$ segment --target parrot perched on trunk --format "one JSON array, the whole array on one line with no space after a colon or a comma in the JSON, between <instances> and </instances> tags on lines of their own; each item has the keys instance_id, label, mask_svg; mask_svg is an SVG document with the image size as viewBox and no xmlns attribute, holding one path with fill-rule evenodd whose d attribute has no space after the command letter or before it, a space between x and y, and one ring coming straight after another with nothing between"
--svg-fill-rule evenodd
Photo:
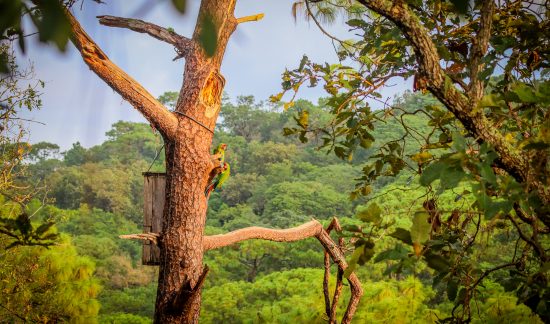
<instances>
[{"instance_id":1,"label":"parrot perched on trunk","mask_svg":"<svg viewBox=\"0 0 550 324\"><path fill-rule=\"evenodd\" d=\"M221 188L224 182L229 178L230 174L230 165L224 161L223 165L222 170L208 185L205 190L205 194L207 198L214 189L218 188Z\"/></svg>"},{"instance_id":2,"label":"parrot perched on trunk","mask_svg":"<svg viewBox=\"0 0 550 324\"><path fill-rule=\"evenodd\" d=\"M225 161L225 151L227 147L227 144L221 143L214 149L213 154L214 156L218 155L218 159L220 163L220 166L223 166Z\"/></svg>"}]
</instances>

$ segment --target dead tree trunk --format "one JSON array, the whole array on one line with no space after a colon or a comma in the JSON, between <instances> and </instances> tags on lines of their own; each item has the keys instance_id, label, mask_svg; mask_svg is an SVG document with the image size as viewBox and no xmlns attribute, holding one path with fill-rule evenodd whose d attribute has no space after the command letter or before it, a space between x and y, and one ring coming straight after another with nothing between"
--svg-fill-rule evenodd
<instances>
[{"instance_id":1,"label":"dead tree trunk","mask_svg":"<svg viewBox=\"0 0 550 324\"><path fill-rule=\"evenodd\" d=\"M201 287L208 269L203 266L203 252L212 247L213 241L204 242L203 236L207 206L207 200L204 194L210 172L214 166L209 157L215 124L220 110L221 96L225 81L219 71L228 40L239 23L261 19L262 14L236 19L234 15L235 0L202 0L194 34L191 39L179 35L162 27L141 20L107 16L99 17L101 24L113 27L126 28L149 35L173 45L178 53L178 57L186 60L184 78L175 112L170 112L134 80L111 61L85 32L71 14L67 12L73 31L72 41L91 70L128 101L162 134L166 149L166 197L163 219L163 229L156 239L161 249L158 287L154 323L198 323L201 300ZM342 269L347 266L341 252L328 235L322 235L322 227L317 223L314 233ZM346 314L344 322L350 321L362 291L357 278L352 274L354 297ZM201 44L208 36L215 45L215 51L208 56Z\"/></svg>"}]
</instances>

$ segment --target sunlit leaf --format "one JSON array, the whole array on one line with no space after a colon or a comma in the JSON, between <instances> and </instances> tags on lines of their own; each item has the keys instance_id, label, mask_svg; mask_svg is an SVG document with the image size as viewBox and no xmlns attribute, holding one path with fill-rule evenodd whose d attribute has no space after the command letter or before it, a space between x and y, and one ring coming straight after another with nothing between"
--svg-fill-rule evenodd
<instances>
[{"instance_id":1,"label":"sunlit leaf","mask_svg":"<svg viewBox=\"0 0 550 324\"><path fill-rule=\"evenodd\" d=\"M356 215L357 218L365 222L375 223L376 224L380 223L381 219L381 213L382 211L379 206L375 203L371 203L368 207L359 211Z\"/></svg>"},{"instance_id":2,"label":"sunlit leaf","mask_svg":"<svg viewBox=\"0 0 550 324\"><path fill-rule=\"evenodd\" d=\"M431 227L430 223L428 222L429 216L427 212L423 211L418 211L414 215L410 232L412 242L421 244L427 241L429 238Z\"/></svg>"}]
</instances>

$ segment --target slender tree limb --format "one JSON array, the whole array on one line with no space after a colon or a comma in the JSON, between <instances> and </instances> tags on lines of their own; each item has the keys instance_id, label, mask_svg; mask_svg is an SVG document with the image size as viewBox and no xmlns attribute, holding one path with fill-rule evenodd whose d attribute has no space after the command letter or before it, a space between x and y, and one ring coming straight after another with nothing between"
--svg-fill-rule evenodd
<instances>
[{"instance_id":1,"label":"slender tree limb","mask_svg":"<svg viewBox=\"0 0 550 324\"><path fill-rule=\"evenodd\" d=\"M351 293L351 297L341 323L350 323L356 310L358 304L361 296L363 295L363 291L360 282L355 273L353 273L348 277L348 281L350 285ZM339 267L343 272L348 266L344 255L338 246L330 237L327 232L323 230L317 238L328 252L333 260Z\"/></svg>"},{"instance_id":2,"label":"slender tree limb","mask_svg":"<svg viewBox=\"0 0 550 324\"><path fill-rule=\"evenodd\" d=\"M531 225L533 224L535 220L534 221L533 217L528 216L521 208L519 204L520 203L515 202L513 205L513 208L516 213L517 216L524 222Z\"/></svg>"},{"instance_id":3,"label":"slender tree limb","mask_svg":"<svg viewBox=\"0 0 550 324\"><path fill-rule=\"evenodd\" d=\"M178 122L177 118L171 113L146 90L136 81L110 60L107 56L85 31L71 13L67 9L66 14L71 24L72 34L71 40L82 56L85 62L95 74L105 81L112 89L118 93L136 109L157 129L165 136L172 139L175 135Z\"/></svg>"},{"instance_id":4,"label":"slender tree limb","mask_svg":"<svg viewBox=\"0 0 550 324\"><path fill-rule=\"evenodd\" d=\"M263 19L264 15L263 13L259 13L259 14L247 16L237 18L237 23L242 23L256 21Z\"/></svg>"},{"instance_id":5,"label":"slender tree limb","mask_svg":"<svg viewBox=\"0 0 550 324\"><path fill-rule=\"evenodd\" d=\"M336 323L336 314L338 302L342 292L343 284L343 275L344 271L342 269L338 268L337 277L337 281L332 301L330 317L329 318L329 324Z\"/></svg>"},{"instance_id":6,"label":"slender tree limb","mask_svg":"<svg viewBox=\"0 0 550 324\"><path fill-rule=\"evenodd\" d=\"M145 33L157 39L173 45L178 53L178 58L185 57L194 45L194 42L190 39L180 35L171 30L165 28L152 23L147 22L137 19L126 18L104 15L106 16L98 16L100 24L111 27L126 28L139 33Z\"/></svg>"},{"instance_id":7,"label":"slender tree limb","mask_svg":"<svg viewBox=\"0 0 550 324\"><path fill-rule=\"evenodd\" d=\"M533 238L529 238L521 229L519 224L516 221L511 215L506 215L506 219L507 217L512 223L518 232L518 233L522 240L523 240L527 243L532 246L535 252L540 258L542 262L546 262L547 259L545 251L538 241Z\"/></svg>"},{"instance_id":8,"label":"slender tree limb","mask_svg":"<svg viewBox=\"0 0 550 324\"><path fill-rule=\"evenodd\" d=\"M332 316L331 308L332 310L331 304L329 288L330 272L330 268L331 264L330 261L330 257L327 251L325 249L324 254L324 265L323 288L323 292L325 303L325 310L326 314L329 318L330 319ZM330 320L329 321L329 323L333 323Z\"/></svg>"},{"instance_id":9,"label":"slender tree limb","mask_svg":"<svg viewBox=\"0 0 550 324\"><path fill-rule=\"evenodd\" d=\"M327 311L327 315L329 318L329 324L336 324L336 315L338 302L340 297L343 285L343 270L340 268L338 268L337 273L337 280L335 289L332 301L332 305L330 305L330 301L328 295L328 284L325 293L325 300L329 300L328 304L331 308ZM329 234L333 229L338 233L342 231L342 229L336 217L335 216L329 225L326 230ZM344 242L343 237L338 237L338 246L342 252ZM328 254L325 250L325 260L329 259L328 258ZM325 265L326 268L326 262Z\"/></svg>"},{"instance_id":10,"label":"slender tree limb","mask_svg":"<svg viewBox=\"0 0 550 324\"><path fill-rule=\"evenodd\" d=\"M478 78L480 72L483 67L481 60L487 51L489 42L492 25L492 17L496 3L492 0L484 0L481 10L480 25L478 33L478 37L474 37L474 42L472 48L470 62L470 83L468 91L468 96L470 99L471 108L474 109L477 105L483 96L484 88L483 81Z\"/></svg>"},{"instance_id":11,"label":"slender tree limb","mask_svg":"<svg viewBox=\"0 0 550 324\"><path fill-rule=\"evenodd\" d=\"M316 220L312 221L291 229L272 229L257 227L251 227L238 230L225 234L209 236L204 236L203 241L204 250L209 250L224 247L232 244L251 239L261 239L282 242L289 242L296 241L315 236L342 272L348 267L345 257L339 246L334 242L321 223ZM341 323L345 324L350 323L363 292L360 282L355 273L352 273L348 279L351 291L351 296L349 302ZM337 225L333 225L335 229Z\"/></svg>"}]
</instances>

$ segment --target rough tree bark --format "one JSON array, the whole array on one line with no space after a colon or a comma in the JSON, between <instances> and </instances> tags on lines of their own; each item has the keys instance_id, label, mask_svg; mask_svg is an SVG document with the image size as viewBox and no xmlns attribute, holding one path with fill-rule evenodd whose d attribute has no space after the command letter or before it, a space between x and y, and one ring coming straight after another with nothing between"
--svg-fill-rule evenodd
<instances>
[{"instance_id":1,"label":"rough tree bark","mask_svg":"<svg viewBox=\"0 0 550 324\"><path fill-rule=\"evenodd\" d=\"M156 240L161 248L161 259L154 319L155 323L198 323L201 300L200 291L208 270L203 264L203 254L205 250L218 247L220 243L237 242L249 238L273 239L270 235L280 235L277 231L255 228L244 229L238 233L230 233L220 237L203 239L207 202L204 192L210 172L214 167L209 155L213 132L220 109L224 79L220 72L220 67L229 38L239 23L261 19L261 14L236 19L234 15L235 0L202 0L195 30L191 39L179 35L167 29L141 20L107 16L98 17L103 25L130 29L153 37L173 45L178 53L176 58L185 57L184 79L174 114L170 112L140 85L112 62L86 33L71 13L67 11L73 32L72 41L91 70L128 101L162 134L165 143L166 165L166 196L162 232L153 238L146 238ZM342 271L347 267L342 252L318 222L310 222L298 231L289 233L303 238L316 236ZM213 55L209 57L200 45L201 34L206 24L215 25L216 49ZM349 278L353 297L342 322L350 322L362 292L360 284L353 273ZM281 240L289 241L286 236Z\"/></svg>"}]
</instances>

